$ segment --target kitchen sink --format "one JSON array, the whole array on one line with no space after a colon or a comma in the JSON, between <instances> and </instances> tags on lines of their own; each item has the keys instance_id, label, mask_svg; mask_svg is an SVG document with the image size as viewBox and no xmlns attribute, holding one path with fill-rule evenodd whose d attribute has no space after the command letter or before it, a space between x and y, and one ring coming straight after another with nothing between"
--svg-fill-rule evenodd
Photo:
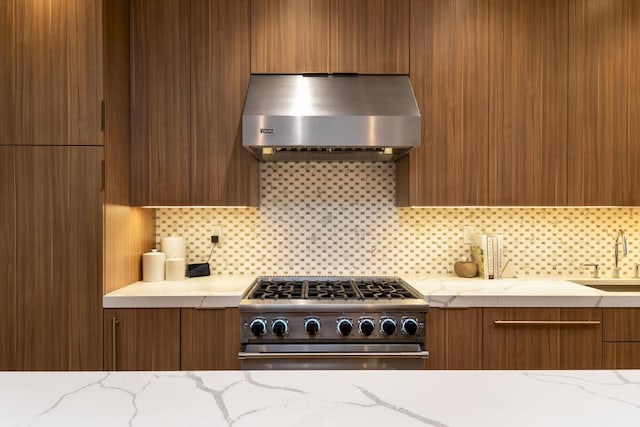
<instances>
[{"instance_id":1,"label":"kitchen sink","mask_svg":"<svg viewBox=\"0 0 640 427\"><path fill-rule=\"evenodd\" d=\"M602 279L589 279L571 280L571 282L577 284L609 292L640 292L640 279L608 279L604 278Z\"/></svg>"}]
</instances>

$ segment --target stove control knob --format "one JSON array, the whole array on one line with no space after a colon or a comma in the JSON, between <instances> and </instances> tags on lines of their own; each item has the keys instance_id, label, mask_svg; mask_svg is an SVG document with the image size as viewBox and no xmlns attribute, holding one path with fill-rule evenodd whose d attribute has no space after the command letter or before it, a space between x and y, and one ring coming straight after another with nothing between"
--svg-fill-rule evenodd
<instances>
[{"instance_id":1,"label":"stove control knob","mask_svg":"<svg viewBox=\"0 0 640 427\"><path fill-rule=\"evenodd\" d=\"M344 336L348 336L351 332L353 328L353 323L351 319L346 318L342 318L337 321L337 330L338 334Z\"/></svg>"},{"instance_id":2,"label":"stove control knob","mask_svg":"<svg viewBox=\"0 0 640 427\"><path fill-rule=\"evenodd\" d=\"M371 318L364 317L359 319L359 329L360 333L366 336L370 336L373 332L375 328L374 320Z\"/></svg>"},{"instance_id":3,"label":"stove control knob","mask_svg":"<svg viewBox=\"0 0 640 427\"><path fill-rule=\"evenodd\" d=\"M267 329L267 325L265 319L261 318L255 318L251 320L250 325L250 329L252 334L256 337L260 337L266 333Z\"/></svg>"},{"instance_id":4,"label":"stove control knob","mask_svg":"<svg viewBox=\"0 0 640 427\"><path fill-rule=\"evenodd\" d=\"M412 336L416 334L418 329L418 322L416 318L406 318L402 320L402 332L403 334Z\"/></svg>"},{"instance_id":5,"label":"stove control knob","mask_svg":"<svg viewBox=\"0 0 640 427\"><path fill-rule=\"evenodd\" d=\"M272 322L272 331L276 336L281 337L287 334L288 329L288 325L286 319L277 319Z\"/></svg>"},{"instance_id":6,"label":"stove control knob","mask_svg":"<svg viewBox=\"0 0 640 427\"><path fill-rule=\"evenodd\" d=\"M304 323L304 328L307 334L311 336L314 336L318 334L320 330L320 323L319 319L315 318L307 318Z\"/></svg>"},{"instance_id":7,"label":"stove control knob","mask_svg":"<svg viewBox=\"0 0 640 427\"><path fill-rule=\"evenodd\" d=\"M395 319L388 317L386 318L382 318L380 322L380 330L383 335L392 335L395 333L397 324L396 323Z\"/></svg>"}]
</instances>

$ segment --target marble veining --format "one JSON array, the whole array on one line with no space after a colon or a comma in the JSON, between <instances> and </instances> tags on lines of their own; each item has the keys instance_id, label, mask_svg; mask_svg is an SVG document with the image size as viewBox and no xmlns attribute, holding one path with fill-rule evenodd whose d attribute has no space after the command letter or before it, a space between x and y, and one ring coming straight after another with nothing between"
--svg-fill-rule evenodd
<instances>
[{"instance_id":1,"label":"marble veining","mask_svg":"<svg viewBox=\"0 0 640 427\"><path fill-rule=\"evenodd\" d=\"M619 371L216 371L182 372L0 372L0 425L7 426L237 426L343 426L360 425L373 426L600 426L605 425L636 426L640 417L640 370Z\"/></svg>"}]
</instances>

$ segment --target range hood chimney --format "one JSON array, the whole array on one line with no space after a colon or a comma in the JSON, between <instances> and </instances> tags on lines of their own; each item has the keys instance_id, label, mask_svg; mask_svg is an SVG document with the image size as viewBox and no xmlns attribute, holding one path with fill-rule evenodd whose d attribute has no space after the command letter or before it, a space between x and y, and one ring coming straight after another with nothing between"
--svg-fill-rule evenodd
<instances>
[{"instance_id":1,"label":"range hood chimney","mask_svg":"<svg viewBox=\"0 0 640 427\"><path fill-rule=\"evenodd\" d=\"M420 145L420 114L408 76L334 75L252 75L245 103L242 123L243 145L262 161L394 161L402 157L412 148Z\"/></svg>"}]
</instances>

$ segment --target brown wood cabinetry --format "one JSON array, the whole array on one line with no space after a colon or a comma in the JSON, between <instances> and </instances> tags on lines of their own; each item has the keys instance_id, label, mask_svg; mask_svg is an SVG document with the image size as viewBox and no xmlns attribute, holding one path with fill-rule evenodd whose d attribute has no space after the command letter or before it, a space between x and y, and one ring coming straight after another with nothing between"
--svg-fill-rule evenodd
<instances>
[{"instance_id":1,"label":"brown wood cabinetry","mask_svg":"<svg viewBox=\"0 0 640 427\"><path fill-rule=\"evenodd\" d=\"M409 74L409 21L410 9L409 0L253 0L251 8L251 73L328 73L391 74Z\"/></svg>"},{"instance_id":2,"label":"brown wood cabinetry","mask_svg":"<svg viewBox=\"0 0 640 427\"><path fill-rule=\"evenodd\" d=\"M131 2L132 54L132 201L134 205L258 205L258 163L241 145L241 117L244 98L249 78L249 0L191 0L187 2L135 0Z\"/></svg>"},{"instance_id":3,"label":"brown wood cabinetry","mask_svg":"<svg viewBox=\"0 0 640 427\"><path fill-rule=\"evenodd\" d=\"M241 369L238 357L240 338L240 317L238 308L226 308L222 309L182 309L181 356L181 370L207 370L211 369L222 370Z\"/></svg>"},{"instance_id":4,"label":"brown wood cabinetry","mask_svg":"<svg viewBox=\"0 0 640 427\"><path fill-rule=\"evenodd\" d=\"M104 370L180 370L180 308L154 308L152 309L104 309Z\"/></svg>"},{"instance_id":5,"label":"brown wood cabinetry","mask_svg":"<svg viewBox=\"0 0 640 427\"><path fill-rule=\"evenodd\" d=\"M21 368L20 354L18 346L19 332L18 324L21 311L18 301L20 289L17 282L17 259L16 246L17 242L16 211L17 194L15 168L16 149L12 147L0 147L0 205L0 259L2 259L2 268L0 268L0 371L11 370L16 370Z\"/></svg>"},{"instance_id":6,"label":"brown wood cabinetry","mask_svg":"<svg viewBox=\"0 0 640 427\"><path fill-rule=\"evenodd\" d=\"M601 310L592 308L483 308L483 369L600 369L602 365L602 342Z\"/></svg>"},{"instance_id":7,"label":"brown wood cabinetry","mask_svg":"<svg viewBox=\"0 0 640 427\"><path fill-rule=\"evenodd\" d=\"M489 40L488 36L489 2L474 0L457 0L446 2L437 2L425 0L411 0L411 57L410 76L422 116L422 145L397 163L397 206L425 205L446 206L487 204L488 176L486 166L488 159L488 78Z\"/></svg>"},{"instance_id":8,"label":"brown wood cabinetry","mask_svg":"<svg viewBox=\"0 0 640 427\"><path fill-rule=\"evenodd\" d=\"M640 368L640 308L604 308L603 313L603 369L636 369Z\"/></svg>"},{"instance_id":9,"label":"brown wood cabinetry","mask_svg":"<svg viewBox=\"0 0 640 427\"><path fill-rule=\"evenodd\" d=\"M567 205L567 138L568 2L549 0L532 1L528 0L490 0L489 51L490 88L489 103L489 161L487 171L489 175L489 205Z\"/></svg>"},{"instance_id":10,"label":"brown wood cabinetry","mask_svg":"<svg viewBox=\"0 0 640 427\"><path fill-rule=\"evenodd\" d=\"M459 309L431 308L427 316L427 349L429 353L429 358L426 364L427 369L482 369L482 308Z\"/></svg>"},{"instance_id":11,"label":"brown wood cabinetry","mask_svg":"<svg viewBox=\"0 0 640 427\"><path fill-rule=\"evenodd\" d=\"M3 1L0 7L0 94L0 144L47 145L96 145L102 143L99 133L101 126L102 74L101 38L101 1L72 0L60 2L47 2L39 0L21 0L17 1Z\"/></svg>"}]
</instances>

